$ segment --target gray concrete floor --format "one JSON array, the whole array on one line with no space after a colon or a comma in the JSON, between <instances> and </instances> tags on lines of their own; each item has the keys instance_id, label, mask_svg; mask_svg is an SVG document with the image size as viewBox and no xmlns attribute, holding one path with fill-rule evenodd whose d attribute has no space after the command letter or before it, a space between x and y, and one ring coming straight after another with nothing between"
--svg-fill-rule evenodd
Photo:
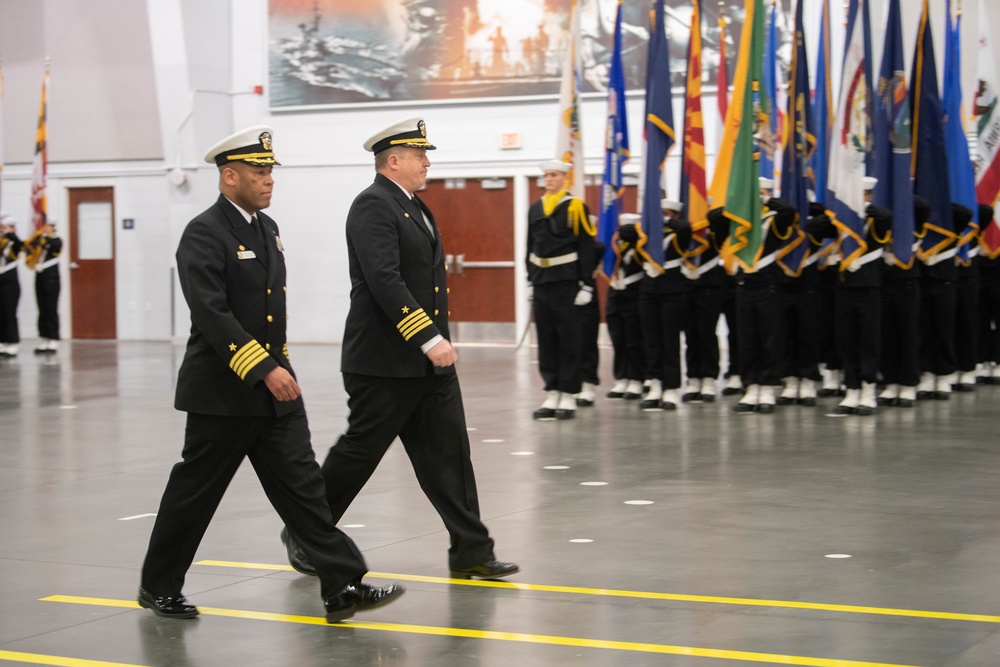
<instances>
[{"instance_id":1,"label":"gray concrete floor","mask_svg":"<svg viewBox=\"0 0 1000 667\"><path fill-rule=\"evenodd\" d=\"M55 359L32 356L29 341L18 358L0 362L0 664L200 666L233 665L416 665L494 667L514 665L664 665L692 667L768 664L847 666L907 665L963 667L1000 665L1000 443L996 416L1000 387L989 386L911 409L885 408L873 417L831 418L832 398L815 408L785 406L772 415L735 415L731 400L682 406L675 412L641 413L634 404L603 399L568 422L533 422L530 415L542 397L532 349L461 347L460 367L484 518L497 542L498 558L520 562L523 571L504 584L448 580L447 535L419 488L398 443L344 518L343 526L365 552L373 581L402 580L409 590L399 602L334 627L323 623L317 580L289 571L278 535L281 526L248 465L241 468L205 537L184 592L204 613L193 622L160 619L134 605L139 568L167 472L180 454L184 415L171 409L175 372L184 350L166 343L67 342ZM292 346L320 459L345 424L346 404L338 370L339 347ZM606 392L611 351L602 350Z\"/></svg>"}]
</instances>

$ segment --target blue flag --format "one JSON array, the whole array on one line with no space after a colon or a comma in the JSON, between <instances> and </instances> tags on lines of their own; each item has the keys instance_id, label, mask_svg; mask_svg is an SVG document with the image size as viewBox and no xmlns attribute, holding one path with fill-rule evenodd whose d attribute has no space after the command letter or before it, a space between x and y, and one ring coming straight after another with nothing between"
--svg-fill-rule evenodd
<instances>
[{"instance_id":1,"label":"blue flag","mask_svg":"<svg viewBox=\"0 0 1000 667\"><path fill-rule=\"evenodd\" d=\"M642 209L642 228L648 239L645 251L652 261L662 267L664 261L663 238L663 220L660 203L662 196L662 171L668 153L675 141L675 136L672 106L668 39L665 31L663 0L655 0L654 22L648 48L645 116L644 131L646 141Z\"/></svg>"},{"instance_id":2,"label":"blue flag","mask_svg":"<svg viewBox=\"0 0 1000 667\"><path fill-rule=\"evenodd\" d=\"M791 72L788 90L788 104L782 141L783 151L781 181L781 197L797 211L800 222L804 223L809 215L809 196L810 182L808 167L816 142L811 125L808 64L803 23L803 0L798 0L795 13L795 48L792 55ZM809 246L805 241L805 235L800 226L782 249L778 261L784 271L790 275L797 276L801 273L803 263L808 254Z\"/></svg>"},{"instance_id":3,"label":"blue flag","mask_svg":"<svg viewBox=\"0 0 1000 667\"><path fill-rule=\"evenodd\" d=\"M616 259L612 239L617 229L622 206L621 198L624 191L622 175L622 168L629 158L629 146L625 99L625 84L621 53L621 23L622 1L618 1L609 77L606 133L605 146L605 162L601 193L601 207L598 226L598 239L604 244L603 271L609 278L614 271Z\"/></svg>"},{"instance_id":4,"label":"blue flag","mask_svg":"<svg viewBox=\"0 0 1000 667\"><path fill-rule=\"evenodd\" d=\"M873 203L893 211L892 246L886 250L891 253L890 260L896 265L909 269L913 260L914 226L913 191L910 179L911 169L911 117L903 57L903 41L899 0L890 0L880 71L874 103L874 115L872 173L878 180L873 193Z\"/></svg>"},{"instance_id":5,"label":"blue flag","mask_svg":"<svg viewBox=\"0 0 1000 667\"><path fill-rule=\"evenodd\" d=\"M941 103L938 90L935 57L929 17L928 0L924 0L914 53L910 93L913 112L912 173L914 193L924 198L930 205L930 221L924 225L917 252L919 259L926 263L936 263L954 255L956 235L953 228L947 154Z\"/></svg>"},{"instance_id":6,"label":"blue flag","mask_svg":"<svg viewBox=\"0 0 1000 667\"><path fill-rule=\"evenodd\" d=\"M871 148L871 93L870 30L866 0L851 0L846 31L844 64L830 157L826 204L833 213L834 223L840 232L841 270L848 270L853 263L868 252L866 238L864 210L865 206L863 180L866 174Z\"/></svg>"},{"instance_id":7,"label":"blue flag","mask_svg":"<svg viewBox=\"0 0 1000 667\"><path fill-rule=\"evenodd\" d=\"M777 102L779 85L778 76L778 63L779 31L777 25L777 3L772 3L769 12L763 62L762 82L763 86L762 97L766 98L766 103L762 101L759 108L761 113L767 115L766 122L766 133L762 131L759 140L760 148L759 177L775 180L774 192L778 192L776 165L777 156L775 152L781 130L778 124L779 111Z\"/></svg>"},{"instance_id":8,"label":"blue flag","mask_svg":"<svg viewBox=\"0 0 1000 667\"><path fill-rule=\"evenodd\" d=\"M979 229L978 208L975 185L975 175L969 152L962 115L960 29L961 15L952 24L950 0L946 0L946 16L945 65L942 104L943 108L945 140L948 162L949 187L952 201L968 208L973 212L973 217L967 228L953 230L959 235L957 253L963 265L969 265L970 240L973 248L977 247L976 235Z\"/></svg>"},{"instance_id":9,"label":"blue flag","mask_svg":"<svg viewBox=\"0 0 1000 667\"><path fill-rule=\"evenodd\" d=\"M814 129L816 141L816 147L811 160L815 196L816 201L824 202L826 198L829 149L834 117L832 86L830 67L831 60L829 0L823 0L817 62L814 105Z\"/></svg>"}]
</instances>

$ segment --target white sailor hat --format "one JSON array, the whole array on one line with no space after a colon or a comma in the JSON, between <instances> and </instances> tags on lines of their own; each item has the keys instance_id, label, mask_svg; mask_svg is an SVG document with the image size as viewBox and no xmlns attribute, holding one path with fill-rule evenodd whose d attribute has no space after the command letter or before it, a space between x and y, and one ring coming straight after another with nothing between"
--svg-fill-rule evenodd
<instances>
[{"instance_id":1,"label":"white sailor hat","mask_svg":"<svg viewBox=\"0 0 1000 667\"><path fill-rule=\"evenodd\" d=\"M774 184L773 180L769 178L763 177L759 177L759 189L773 190Z\"/></svg>"},{"instance_id":2,"label":"white sailor hat","mask_svg":"<svg viewBox=\"0 0 1000 667\"><path fill-rule=\"evenodd\" d=\"M435 150L437 146L431 145L427 139L426 123L419 117L409 117L394 123L371 136L364 144L364 150L377 154L395 146L401 146L431 150Z\"/></svg>"},{"instance_id":3,"label":"white sailor hat","mask_svg":"<svg viewBox=\"0 0 1000 667\"><path fill-rule=\"evenodd\" d=\"M257 125L245 129L233 134L217 143L208 150L204 157L206 162L215 164L220 167L235 162L241 162L256 166L281 165L274 157L272 142L272 131L269 126Z\"/></svg>"},{"instance_id":4,"label":"white sailor hat","mask_svg":"<svg viewBox=\"0 0 1000 667\"><path fill-rule=\"evenodd\" d=\"M684 206L680 202L675 200L665 198L660 201L661 210L669 210L675 212L680 212Z\"/></svg>"},{"instance_id":5,"label":"white sailor hat","mask_svg":"<svg viewBox=\"0 0 1000 667\"><path fill-rule=\"evenodd\" d=\"M5 212L0 212L0 225L5 225L16 226L16 222L14 218Z\"/></svg>"},{"instance_id":6,"label":"white sailor hat","mask_svg":"<svg viewBox=\"0 0 1000 667\"><path fill-rule=\"evenodd\" d=\"M620 213L618 219L618 224L620 225L637 224L641 222L641 215L634 213Z\"/></svg>"},{"instance_id":7,"label":"white sailor hat","mask_svg":"<svg viewBox=\"0 0 1000 667\"><path fill-rule=\"evenodd\" d=\"M539 166L543 172L556 171L564 173L568 173L573 168L573 164L559 160L553 159L542 162Z\"/></svg>"},{"instance_id":8,"label":"white sailor hat","mask_svg":"<svg viewBox=\"0 0 1000 667\"><path fill-rule=\"evenodd\" d=\"M867 176L862 178L863 190L867 192L873 190L876 186L878 182L878 178Z\"/></svg>"}]
</instances>

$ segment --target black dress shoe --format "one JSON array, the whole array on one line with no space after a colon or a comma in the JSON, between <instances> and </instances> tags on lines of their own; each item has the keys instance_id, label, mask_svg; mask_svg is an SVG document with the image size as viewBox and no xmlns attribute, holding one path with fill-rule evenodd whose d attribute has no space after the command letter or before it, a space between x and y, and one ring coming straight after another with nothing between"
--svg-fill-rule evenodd
<instances>
[{"instance_id":1,"label":"black dress shoe","mask_svg":"<svg viewBox=\"0 0 1000 667\"><path fill-rule=\"evenodd\" d=\"M857 413L857 408L849 406L838 405L833 409L832 414L839 415L851 415Z\"/></svg>"},{"instance_id":2,"label":"black dress shoe","mask_svg":"<svg viewBox=\"0 0 1000 667\"><path fill-rule=\"evenodd\" d=\"M667 401L660 401L660 408L663 410L676 410L677 406L675 403Z\"/></svg>"},{"instance_id":3,"label":"black dress shoe","mask_svg":"<svg viewBox=\"0 0 1000 667\"><path fill-rule=\"evenodd\" d=\"M888 398L878 397L876 400L877 406L884 407L897 405L899 400L898 398Z\"/></svg>"},{"instance_id":4,"label":"black dress shoe","mask_svg":"<svg viewBox=\"0 0 1000 667\"><path fill-rule=\"evenodd\" d=\"M533 418L537 420L551 420L556 418L556 410L552 408L547 408L543 407L535 410L533 414Z\"/></svg>"},{"instance_id":5,"label":"black dress shoe","mask_svg":"<svg viewBox=\"0 0 1000 667\"><path fill-rule=\"evenodd\" d=\"M729 396L736 395L742 393L742 389L739 389L731 387L725 387L722 391L722 396Z\"/></svg>"},{"instance_id":6,"label":"black dress shoe","mask_svg":"<svg viewBox=\"0 0 1000 667\"><path fill-rule=\"evenodd\" d=\"M519 572L521 568L515 563L503 562L495 560L490 560L478 565L468 568L450 571L452 578L465 579L473 577L488 579L493 579L507 576Z\"/></svg>"},{"instance_id":7,"label":"black dress shoe","mask_svg":"<svg viewBox=\"0 0 1000 667\"><path fill-rule=\"evenodd\" d=\"M975 391L974 385L967 383L952 384L954 391L966 393Z\"/></svg>"},{"instance_id":8,"label":"black dress shoe","mask_svg":"<svg viewBox=\"0 0 1000 667\"><path fill-rule=\"evenodd\" d=\"M775 404L771 403L760 403L757 407L757 412L761 414L772 414L775 410Z\"/></svg>"},{"instance_id":9,"label":"black dress shoe","mask_svg":"<svg viewBox=\"0 0 1000 667\"><path fill-rule=\"evenodd\" d=\"M567 420L575 418L575 410L565 409L559 409L557 408L554 412L554 416L556 420Z\"/></svg>"},{"instance_id":10,"label":"black dress shoe","mask_svg":"<svg viewBox=\"0 0 1000 667\"><path fill-rule=\"evenodd\" d=\"M922 391L917 391L916 395L918 400L925 400L932 399L936 396L934 391L926 391L920 390Z\"/></svg>"},{"instance_id":11,"label":"black dress shoe","mask_svg":"<svg viewBox=\"0 0 1000 667\"><path fill-rule=\"evenodd\" d=\"M683 394L681 398L682 402L702 402L702 397L701 393L697 392L688 392Z\"/></svg>"},{"instance_id":12,"label":"black dress shoe","mask_svg":"<svg viewBox=\"0 0 1000 667\"><path fill-rule=\"evenodd\" d=\"M855 414L862 416L869 416L875 414L876 409L870 406L860 405L855 408Z\"/></svg>"},{"instance_id":13,"label":"black dress shoe","mask_svg":"<svg viewBox=\"0 0 1000 667\"><path fill-rule=\"evenodd\" d=\"M755 412L759 409L757 404L743 403L737 403L734 407L733 411L738 414L747 414Z\"/></svg>"},{"instance_id":14,"label":"black dress shoe","mask_svg":"<svg viewBox=\"0 0 1000 667\"><path fill-rule=\"evenodd\" d=\"M661 403L660 399L645 399L641 401L639 406L640 410L645 411L658 411L662 410Z\"/></svg>"},{"instance_id":15,"label":"black dress shoe","mask_svg":"<svg viewBox=\"0 0 1000 667\"><path fill-rule=\"evenodd\" d=\"M780 396L775 399L776 405L783 405L781 406L791 405L795 404L797 399L790 397Z\"/></svg>"},{"instance_id":16,"label":"black dress shoe","mask_svg":"<svg viewBox=\"0 0 1000 667\"><path fill-rule=\"evenodd\" d=\"M813 407L817 405L816 397L801 397L797 399L798 404L804 406Z\"/></svg>"},{"instance_id":17,"label":"black dress shoe","mask_svg":"<svg viewBox=\"0 0 1000 667\"><path fill-rule=\"evenodd\" d=\"M282 542L286 549L289 563L294 570L302 574L313 576L318 576L315 568L311 563L299 544L290 534L287 527L283 527L280 536Z\"/></svg>"},{"instance_id":18,"label":"black dress shoe","mask_svg":"<svg viewBox=\"0 0 1000 667\"><path fill-rule=\"evenodd\" d=\"M935 400L950 400L951 392L943 391L936 391L932 393Z\"/></svg>"},{"instance_id":19,"label":"black dress shoe","mask_svg":"<svg viewBox=\"0 0 1000 667\"><path fill-rule=\"evenodd\" d=\"M911 399L902 398L898 398L894 406L902 408L914 408L914 401Z\"/></svg>"},{"instance_id":20,"label":"black dress shoe","mask_svg":"<svg viewBox=\"0 0 1000 667\"><path fill-rule=\"evenodd\" d=\"M155 597L141 586L138 592L137 601L140 607L152 610L156 615L167 618L184 619L196 617L199 613L198 608L190 604L183 595Z\"/></svg>"},{"instance_id":21,"label":"black dress shoe","mask_svg":"<svg viewBox=\"0 0 1000 667\"><path fill-rule=\"evenodd\" d=\"M606 395L607 398L612 399L623 399L625 395L625 392L609 391Z\"/></svg>"},{"instance_id":22,"label":"black dress shoe","mask_svg":"<svg viewBox=\"0 0 1000 667\"><path fill-rule=\"evenodd\" d=\"M575 402L578 407L589 407L594 405L594 401L589 399L575 398Z\"/></svg>"},{"instance_id":23,"label":"black dress shoe","mask_svg":"<svg viewBox=\"0 0 1000 667\"><path fill-rule=\"evenodd\" d=\"M388 604L405 593L405 588L398 584L394 583L384 587L375 587L358 581L346 586L332 596L324 600L327 623L334 623L351 618L356 612L374 609Z\"/></svg>"}]
</instances>

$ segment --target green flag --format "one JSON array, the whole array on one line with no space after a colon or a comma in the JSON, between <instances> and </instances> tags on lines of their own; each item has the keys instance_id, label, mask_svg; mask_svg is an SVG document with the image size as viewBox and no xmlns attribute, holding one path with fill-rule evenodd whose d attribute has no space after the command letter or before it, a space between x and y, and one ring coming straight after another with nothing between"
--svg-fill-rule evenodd
<instances>
[{"instance_id":1,"label":"green flag","mask_svg":"<svg viewBox=\"0 0 1000 667\"><path fill-rule=\"evenodd\" d=\"M722 252L727 268L735 260L745 271L753 272L762 246L761 205L759 190L759 150L755 137L760 126L768 124L768 117L772 110L762 87L764 40L764 0L746 0L745 25L749 24L750 48L741 48L741 58L746 58L746 63L737 63L737 68L746 67L745 88L742 95L741 122L734 147L725 204L725 215L731 220L730 233ZM741 96L734 93L734 100ZM747 36L746 27L743 34Z\"/></svg>"}]
</instances>

